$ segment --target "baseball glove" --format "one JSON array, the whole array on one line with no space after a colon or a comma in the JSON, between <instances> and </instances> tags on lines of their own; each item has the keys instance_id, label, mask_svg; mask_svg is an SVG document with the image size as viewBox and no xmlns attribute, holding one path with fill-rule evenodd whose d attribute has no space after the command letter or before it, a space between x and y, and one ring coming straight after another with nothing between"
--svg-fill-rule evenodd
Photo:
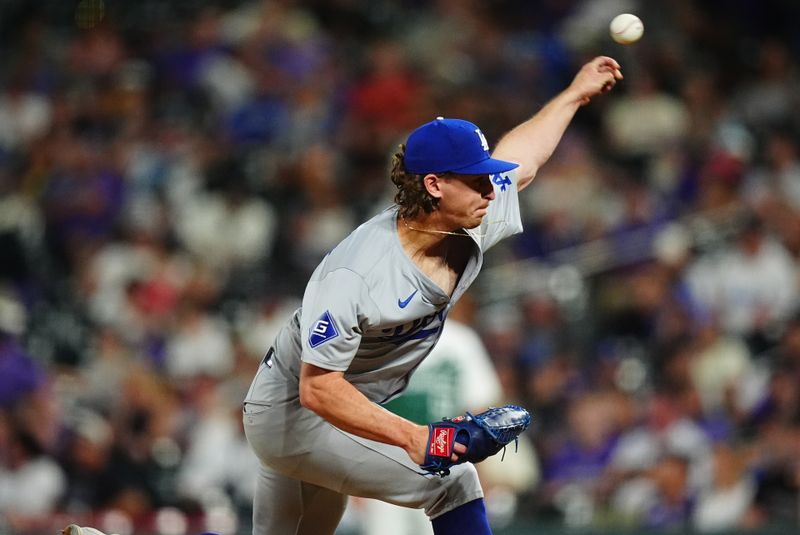
<instances>
[{"instance_id":1,"label":"baseball glove","mask_svg":"<svg viewBox=\"0 0 800 535\"><path fill-rule=\"evenodd\" d=\"M443 477L449 474L451 465L467 462L477 463L497 453L513 440L516 444L519 435L530 425L531 417L527 410L516 405L507 405L499 408L493 407L476 415L470 413L452 418L445 418L441 421L429 424L429 438L424 464L419 466L427 472L437 474ZM465 454L460 454L456 463L451 460L455 442L459 442L467 447Z\"/></svg>"}]
</instances>

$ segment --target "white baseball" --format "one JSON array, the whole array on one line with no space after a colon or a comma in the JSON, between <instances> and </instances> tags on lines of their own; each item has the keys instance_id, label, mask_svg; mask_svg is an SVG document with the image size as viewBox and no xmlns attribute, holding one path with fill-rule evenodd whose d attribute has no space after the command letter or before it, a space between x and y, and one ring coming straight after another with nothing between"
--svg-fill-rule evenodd
<instances>
[{"instance_id":1,"label":"white baseball","mask_svg":"<svg viewBox=\"0 0 800 535\"><path fill-rule=\"evenodd\" d=\"M644 28L642 21L635 15L628 13L624 13L615 17L611 22L609 28L611 37L618 43L626 45L633 43L639 40L643 34Z\"/></svg>"}]
</instances>

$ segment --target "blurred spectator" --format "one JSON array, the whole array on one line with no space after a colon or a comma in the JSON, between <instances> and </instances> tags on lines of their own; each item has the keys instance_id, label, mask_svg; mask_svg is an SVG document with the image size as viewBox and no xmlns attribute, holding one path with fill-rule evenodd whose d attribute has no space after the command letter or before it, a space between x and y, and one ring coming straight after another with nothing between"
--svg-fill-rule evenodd
<instances>
[{"instance_id":1,"label":"blurred spectator","mask_svg":"<svg viewBox=\"0 0 800 535\"><path fill-rule=\"evenodd\" d=\"M790 59L790 53L786 43L773 39L766 39L756 48L756 69L755 76L749 77L743 83L736 97L736 106L746 121L761 130L784 123L792 114L797 105L797 90L799 79Z\"/></svg>"},{"instance_id":2,"label":"blurred spectator","mask_svg":"<svg viewBox=\"0 0 800 535\"><path fill-rule=\"evenodd\" d=\"M750 518L755 491L755 482L751 474L747 473L745 460L742 453L725 444L719 444L714 451L714 462L713 479L706 489L699 494L694 512L693 524L700 532L717 532L730 529L753 527Z\"/></svg>"},{"instance_id":3,"label":"blurred spectator","mask_svg":"<svg viewBox=\"0 0 800 535\"><path fill-rule=\"evenodd\" d=\"M645 71L641 71L630 77L629 93L612 103L605 117L605 128L613 149L623 157L634 158L655 156L662 150L685 136L689 126L689 115L684 102L660 88L652 73Z\"/></svg>"},{"instance_id":4,"label":"blurred spectator","mask_svg":"<svg viewBox=\"0 0 800 535\"><path fill-rule=\"evenodd\" d=\"M0 147L7 152L20 148L46 134L50 126L52 115L52 108L50 100L45 96L30 90L22 79L14 80L4 93L0 95Z\"/></svg>"},{"instance_id":5,"label":"blurred spectator","mask_svg":"<svg viewBox=\"0 0 800 535\"><path fill-rule=\"evenodd\" d=\"M115 436L112 428L108 421L97 413L89 410L77 411L72 416L71 428L65 441L63 462L67 475L67 490L63 499L64 509L70 512L88 512L100 510L105 507L116 492L115 478L112 454Z\"/></svg>"},{"instance_id":6,"label":"blurred spectator","mask_svg":"<svg viewBox=\"0 0 800 535\"><path fill-rule=\"evenodd\" d=\"M49 245L56 257L70 268L80 263L80 258L95 244L111 237L118 223L125 193L125 185L117 170L110 167L97 148L86 141L67 137L58 141L54 149L58 154L55 166L50 176L42 199Z\"/></svg>"},{"instance_id":7,"label":"blurred spectator","mask_svg":"<svg viewBox=\"0 0 800 535\"><path fill-rule=\"evenodd\" d=\"M18 337L24 329L26 318L18 303L6 296L0 296L0 526L12 532L38 531L45 528L48 516L55 513L66 488L66 478L63 467L53 458L58 431L58 416L46 373L23 348Z\"/></svg>"},{"instance_id":8,"label":"blurred spectator","mask_svg":"<svg viewBox=\"0 0 800 535\"><path fill-rule=\"evenodd\" d=\"M252 267L265 257L272 249L276 226L274 209L265 201L248 193L242 172L232 162L221 162L209 170L209 180L216 191L199 192L193 200L185 203L183 207L183 217L176 222L177 235L188 251L197 257L202 262L225 276L228 272L244 267Z\"/></svg>"},{"instance_id":9,"label":"blurred spectator","mask_svg":"<svg viewBox=\"0 0 800 535\"><path fill-rule=\"evenodd\" d=\"M209 495L216 493L220 495L230 492L232 498L241 507L250 508L256 480L249 476L258 470L258 460L249 448L241 428L240 407L239 400L227 397L222 383L211 378L202 376L193 378L189 393L193 410L191 427L186 437L186 452L177 474L177 484L181 495L191 499L198 504L206 506Z\"/></svg>"},{"instance_id":10,"label":"blurred spectator","mask_svg":"<svg viewBox=\"0 0 800 535\"><path fill-rule=\"evenodd\" d=\"M760 165L753 167L747 175L747 190L748 198L756 206L763 217L768 218L770 209L774 209L776 205L785 203L795 210L800 209L800 161L798 157L798 150L797 141L793 132L784 130L777 130L772 132L767 136L764 153L765 161Z\"/></svg>"},{"instance_id":11,"label":"blurred spectator","mask_svg":"<svg viewBox=\"0 0 800 535\"><path fill-rule=\"evenodd\" d=\"M687 270L687 280L697 300L719 319L720 327L730 333L742 336L751 341L757 336L766 334L767 328L784 323L795 310L798 292L797 267L784 247L770 236L757 216L746 216L738 231L735 245L725 248L717 254L702 256Z\"/></svg>"},{"instance_id":12,"label":"blurred spectator","mask_svg":"<svg viewBox=\"0 0 800 535\"><path fill-rule=\"evenodd\" d=\"M750 350L738 337L721 333L712 323L699 329L689 365L689 372L692 383L703 405L703 412L708 415L716 414L725 409L724 405L731 402L736 385L745 380L745 376L753 371Z\"/></svg>"},{"instance_id":13,"label":"blurred spectator","mask_svg":"<svg viewBox=\"0 0 800 535\"><path fill-rule=\"evenodd\" d=\"M179 381L201 375L209 375L213 377L223 377L233 369L233 349L226 323L208 312L199 304L188 300L180 306L174 332L167 343L165 350L165 366L168 374Z\"/></svg>"},{"instance_id":14,"label":"blurred spectator","mask_svg":"<svg viewBox=\"0 0 800 535\"><path fill-rule=\"evenodd\" d=\"M21 346L18 339L4 332L9 327L7 322L0 331L0 408L5 409L13 409L19 403L44 385L46 379L44 371L32 360L30 356ZM8 317L3 320L9 321Z\"/></svg>"},{"instance_id":15,"label":"blurred spectator","mask_svg":"<svg viewBox=\"0 0 800 535\"><path fill-rule=\"evenodd\" d=\"M342 204L344 193L339 173L339 158L332 146L318 145L309 148L288 172L286 177L292 181L288 185L293 195L297 195L298 184L302 195L297 199L293 199L292 211L288 213L289 223L285 230L287 239L291 245L294 265L306 272L312 271L318 259L323 256L345 236L352 230L355 224L352 211Z\"/></svg>"},{"instance_id":16,"label":"blurred spectator","mask_svg":"<svg viewBox=\"0 0 800 535\"><path fill-rule=\"evenodd\" d=\"M543 476L543 501L558 510L568 525L578 526L589 524L592 520L595 508L594 492L609 464L621 422L615 415L616 410L612 394L603 392L591 392L569 401L567 427L544 444L541 451Z\"/></svg>"},{"instance_id":17,"label":"blurred spectator","mask_svg":"<svg viewBox=\"0 0 800 535\"><path fill-rule=\"evenodd\" d=\"M538 255L544 256L558 249L572 245L581 240L602 235L618 224L623 216L623 200L621 194L608 184L603 174L603 169L596 160L584 135L567 133L553 157L534 182L532 195L521 196L520 201L524 205L523 216L538 232L527 232L515 239L518 252L521 256Z\"/></svg>"},{"instance_id":18,"label":"blurred spectator","mask_svg":"<svg viewBox=\"0 0 800 535\"><path fill-rule=\"evenodd\" d=\"M0 167L0 219L0 279L12 282L35 292L34 280L42 271L41 266L37 266L37 262L42 260L44 241L44 223L40 208L24 194L17 179L9 175L17 171L14 164L9 162L5 168Z\"/></svg>"},{"instance_id":19,"label":"blurred spectator","mask_svg":"<svg viewBox=\"0 0 800 535\"><path fill-rule=\"evenodd\" d=\"M645 512L643 522L644 526L651 529L670 530L685 530L689 524L694 504L693 496L689 493L687 484L688 474L688 464L684 458L677 456L668 456L663 459L649 472L648 477L653 483L656 491L654 501Z\"/></svg>"},{"instance_id":20,"label":"blurred spectator","mask_svg":"<svg viewBox=\"0 0 800 535\"><path fill-rule=\"evenodd\" d=\"M0 412L0 450L3 454L0 458L0 517L11 531L26 531L43 529L42 519L55 512L61 496L65 492L67 482L63 469L53 458L49 456L36 437L4 415Z\"/></svg>"}]
</instances>

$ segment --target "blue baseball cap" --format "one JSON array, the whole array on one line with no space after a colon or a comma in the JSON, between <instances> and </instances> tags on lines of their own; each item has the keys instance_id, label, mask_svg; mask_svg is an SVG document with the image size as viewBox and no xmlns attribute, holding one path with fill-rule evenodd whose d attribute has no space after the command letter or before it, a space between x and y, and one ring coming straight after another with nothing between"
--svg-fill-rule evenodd
<instances>
[{"instance_id":1,"label":"blue baseball cap","mask_svg":"<svg viewBox=\"0 0 800 535\"><path fill-rule=\"evenodd\" d=\"M453 172L461 174L493 174L509 171L519 166L515 163L491 158L487 141L478 127L469 121L458 119L446 119L438 116L438 118L415 129L407 138L404 162L406 171L415 174Z\"/></svg>"}]
</instances>

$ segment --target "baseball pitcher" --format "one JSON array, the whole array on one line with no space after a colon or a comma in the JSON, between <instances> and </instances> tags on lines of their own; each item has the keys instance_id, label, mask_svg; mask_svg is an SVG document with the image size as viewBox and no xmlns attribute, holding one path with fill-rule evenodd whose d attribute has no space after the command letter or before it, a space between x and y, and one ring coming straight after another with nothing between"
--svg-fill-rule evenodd
<instances>
[{"instance_id":1,"label":"baseball pitcher","mask_svg":"<svg viewBox=\"0 0 800 535\"><path fill-rule=\"evenodd\" d=\"M578 109L593 97L610 89L622 76L618 63L610 57L597 57L582 67L569 86L537 113L502 137L493 154L479 127L467 121L440 117L414 130L394 157L390 178L397 187L396 204L359 226L323 259L308 282L300 309L290 318L261 363L244 402L243 416L246 435L261 464L254 504L254 535L334 534L349 495L367 497L426 511L436 535L491 534L483 504L483 494L473 465L512 443L531 421L526 410L513 406L493 408L479 414L466 414L421 426L387 411L381 405L403 392L411 374L436 344L449 310L480 273L484 253L501 239L522 231L517 192L530 184L540 166L548 160Z\"/></svg>"}]
</instances>

